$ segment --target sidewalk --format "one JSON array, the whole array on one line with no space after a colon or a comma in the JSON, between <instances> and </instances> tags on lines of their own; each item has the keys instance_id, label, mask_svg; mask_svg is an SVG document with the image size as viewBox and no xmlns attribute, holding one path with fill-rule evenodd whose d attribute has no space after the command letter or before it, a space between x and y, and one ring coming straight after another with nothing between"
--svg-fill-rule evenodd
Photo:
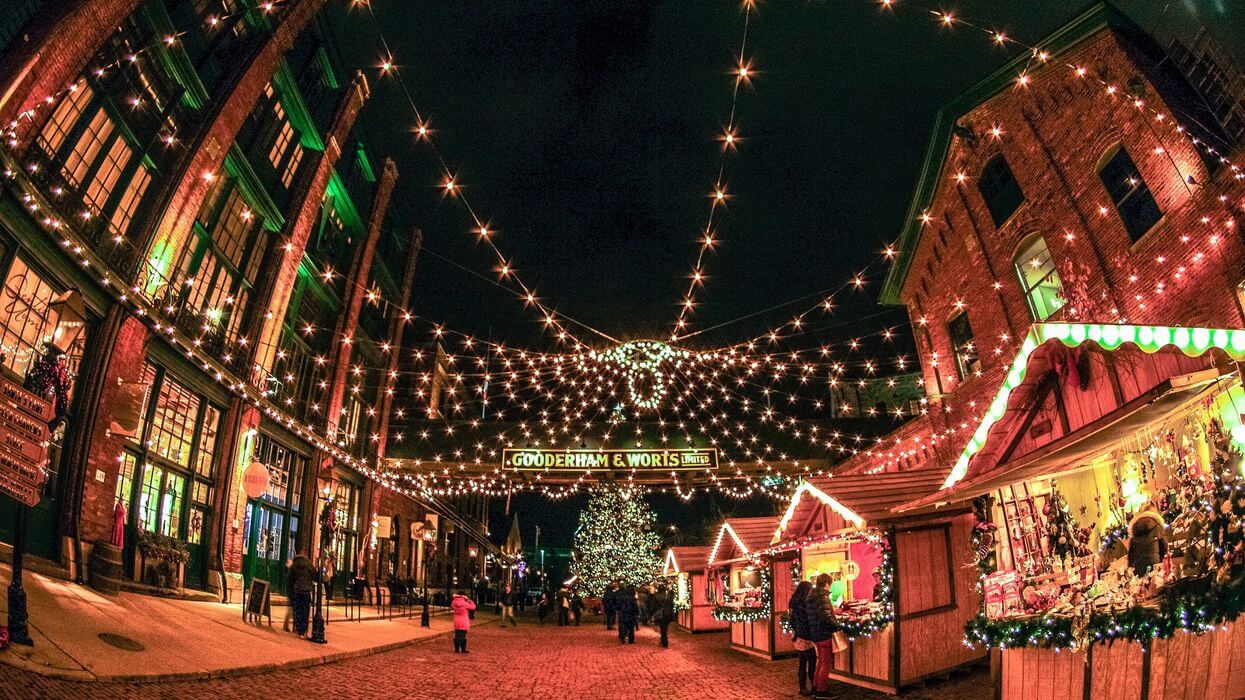
<instances>
[{"instance_id":1,"label":"sidewalk","mask_svg":"<svg viewBox=\"0 0 1245 700\"><path fill-rule=\"evenodd\" d=\"M316 645L282 630L286 607L273 606L273 625L243 622L240 605L166 599L123 592L111 597L92 589L26 571L23 581L27 596L33 647L13 646L0 653L0 663L42 675L69 680L143 682L235 676L287 668L298 668L381 652L453 631L447 614L432 616L430 629L420 628L418 612L410 619L347 621L338 608L331 611L326 632L327 644ZM12 576L9 566L0 566L0 584L6 588ZM496 619L490 614L477 613L476 625ZM112 634L122 638L113 640L132 650L103 641ZM0 595L0 603L7 614L7 601ZM374 616L376 608L363 611Z\"/></svg>"}]
</instances>

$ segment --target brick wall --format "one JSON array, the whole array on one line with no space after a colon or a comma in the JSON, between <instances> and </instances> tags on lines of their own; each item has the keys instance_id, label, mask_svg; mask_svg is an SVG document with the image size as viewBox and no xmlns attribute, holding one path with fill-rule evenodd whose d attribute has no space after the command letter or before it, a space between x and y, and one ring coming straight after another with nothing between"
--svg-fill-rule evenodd
<instances>
[{"instance_id":1,"label":"brick wall","mask_svg":"<svg viewBox=\"0 0 1245 700\"><path fill-rule=\"evenodd\" d=\"M1162 97L1175 92L1139 68L1125 40L1105 29L1033 74L1030 87L1007 88L969 112L956 123L974 134L955 136L899 297L909 309L930 402L930 415L887 438L873 451L851 460L846 470L899 469L922 434L944 438L937 462L947 467L955 458L995 392L1033 319L1012 262L1023 243L1040 234L1050 250L1068 303L1049 320L1241 327L1245 324L1235 289L1245 276L1245 252L1240 239L1245 186L1227 166L1210 173L1190 136L1150 112L1174 113ZM1131 240L1099 177L1099 168L1117 144L1126 148L1165 216L1136 242ZM987 160L1002 152L1026 198L1012 217L996 229L977 186L977 177ZM967 312L982 365L980 374L959 379L946 323L960 311ZM1145 78L1142 109L1124 92ZM1118 88L1114 98L1094 76ZM1081 78L1068 65L1086 67L1090 74Z\"/></svg>"}]
</instances>

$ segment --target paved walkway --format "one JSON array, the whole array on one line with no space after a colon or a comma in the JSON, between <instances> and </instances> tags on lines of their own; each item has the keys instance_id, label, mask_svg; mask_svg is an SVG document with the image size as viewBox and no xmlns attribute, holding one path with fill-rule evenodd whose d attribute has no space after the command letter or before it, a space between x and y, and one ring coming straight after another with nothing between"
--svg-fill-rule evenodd
<instances>
[{"instance_id":1,"label":"paved walkway","mask_svg":"<svg viewBox=\"0 0 1245 700\"><path fill-rule=\"evenodd\" d=\"M450 639L429 639L396 650L314 667L230 678L141 685L120 683L80 683L51 680L0 667L0 696L55 698L200 698L215 700L227 697L440 698L533 698L697 700L716 699L760 700L795 696L795 661L769 662L728 650L723 634L693 635L672 631L671 649L660 649L655 631L642 628L634 646L620 647L616 637L598 623L581 627L539 626L525 618L518 627L482 626L470 632L468 656L453 654ZM987 672L979 671L908 691L904 699L983 700L992 696ZM888 696L839 685L835 697L877 699Z\"/></svg>"},{"instance_id":2,"label":"paved walkway","mask_svg":"<svg viewBox=\"0 0 1245 700\"><path fill-rule=\"evenodd\" d=\"M167 599L128 593L109 596L85 587L27 572L24 578L34 647L13 646L0 653L0 663L5 677L22 677L6 667L61 679L96 681L146 681L227 676L309 666L400 647L416 640L451 632L449 616L433 616L430 629L420 628L418 614L410 619L347 621L336 608L330 614L326 645L315 645L282 630L286 607L273 607L273 626L242 621L241 606ZM118 635L143 647L136 652L108 644L101 635ZM6 589L11 576L10 567L0 567L0 590ZM0 610L7 614L5 595L0 595ZM479 616L482 623L491 617L486 614ZM0 683L0 696L7 692Z\"/></svg>"}]
</instances>

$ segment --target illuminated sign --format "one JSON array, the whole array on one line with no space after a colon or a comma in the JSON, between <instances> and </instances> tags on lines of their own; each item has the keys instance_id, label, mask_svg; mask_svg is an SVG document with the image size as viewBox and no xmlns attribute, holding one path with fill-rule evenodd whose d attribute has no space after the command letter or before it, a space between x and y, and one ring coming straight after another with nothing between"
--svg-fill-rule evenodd
<instances>
[{"instance_id":1,"label":"illuminated sign","mask_svg":"<svg viewBox=\"0 0 1245 700\"><path fill-rule=\"evenodd\" d=\"M504 468L519 471L569 470L574 471L647 469L674 470L718 469L718 454L716 448L689 448L685 449L580 449L564 450L522 449L504 449L502 463Z\"/></svg>"}]
</instances>

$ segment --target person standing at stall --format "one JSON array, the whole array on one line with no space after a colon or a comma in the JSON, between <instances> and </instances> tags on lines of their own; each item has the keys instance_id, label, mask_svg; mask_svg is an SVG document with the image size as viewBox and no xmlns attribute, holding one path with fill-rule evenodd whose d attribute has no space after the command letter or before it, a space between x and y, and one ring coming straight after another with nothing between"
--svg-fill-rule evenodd
<instances>
[{"instance_id":1,"label":"person standing at stall","mask_svg":"<svg viewBox=\"0 0 1245 700\"><path fill-rule=\"evenodd\" d=\"M808 594L805 600L805 608L808 624L808 640L814 644L816 657L813 678L812 696L816 698L828 698L829 672L833 666L834 638L838 628L834 615L834 607L830 597L831 576L823 573L816 578L816 585Z\"/></svg>"},{"instance_id":2,"label":"person standing at stall","mask_svg":"<svg viewBox=\"0 0 1245 700\"><path fill-rule=\"evenodd\" d=\"M660 631L660 643L663 648L669 648L668 630L670 625L675 620L675 606L674 593L663 583L657 590L654 600L654 608L653 619Z\"/></svg>"},{"instance_id":3,"label":"person standing at stall","mask_svg":"<svg viewBox=\"0 0 1245 700\"><path fill-rule=\"evenodd\" d=\"M639 611L636 592L634 588L628 586L621 589L617 598L617 614L618 634L621 644L635 644L635 632L638 625Z\"/></svg>"},{"instance_id":4,"label":"person standing at stall","mask_svg":"<svg viewBox=\"0 0 1245 700\"><path fill-rule=\"evenodd\" d=\"M807 607L808 597L813 587L808 581L800 581L789 601L789 618L795 646L798 652L798 664L797 675L801 696L812 696L811 688L815 687L814 676L817 662L816 649L812 641Z\"/></svg>"}]
</instances>

